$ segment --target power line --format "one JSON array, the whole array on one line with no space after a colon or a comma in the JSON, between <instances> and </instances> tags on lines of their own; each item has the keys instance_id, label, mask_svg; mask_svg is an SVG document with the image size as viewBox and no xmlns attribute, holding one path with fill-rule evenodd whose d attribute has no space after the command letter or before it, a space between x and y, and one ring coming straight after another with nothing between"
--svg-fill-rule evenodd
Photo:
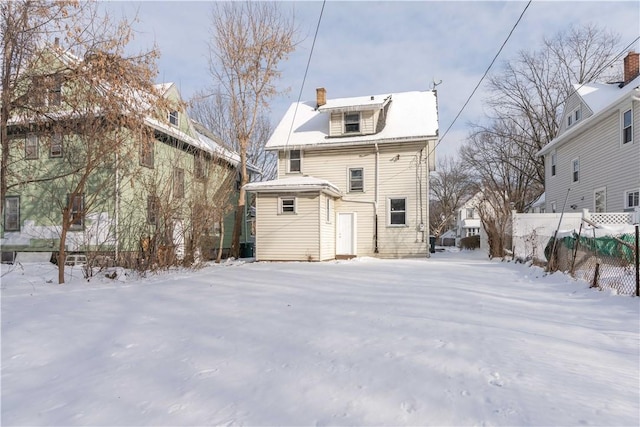
<instances>
[{"instance_id":1,"label":"power line","mask_svg":"<svg viewBox=\"0 0 640 427\"><path fill-rule=\"evenodd\" d=\"M433 149L429 154L430 155L435 151L436 147L440 144L456 122L480 86L494 64L508 41L519 24L532 1L533 0L529 0L527 4L521 13L518 19L513 26L507 37L502 44L500 48L489 65L485 71L483 75L459 111L452 122L446 130L443 135L436 144Z\"/></svg>"},{"instance_id":2,"label":"power line","mask_svg":"<svg viewBox=\"0 0 640 427\"><path fill-rule=\"evenodd\" d=\"M288 146L289 140L291 136L297 113L298 108L302 95L310 64L314 49L322 18L326 0L323 0L322 6L318 20L308 60L304 74L303 79L298 97L294 111L290 129L287 136L287 140L284 147Z\"/></svg>"}]
</instances>

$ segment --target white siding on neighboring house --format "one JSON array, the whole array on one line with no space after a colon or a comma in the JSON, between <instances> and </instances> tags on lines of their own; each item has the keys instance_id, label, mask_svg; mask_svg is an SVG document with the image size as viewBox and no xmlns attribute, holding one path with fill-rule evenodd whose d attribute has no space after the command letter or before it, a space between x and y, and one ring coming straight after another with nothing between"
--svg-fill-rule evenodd
<instances>
[{"instance_id":1,"label":"white siding on neighboring house","mask_svg":"<svg viewBox=\"0 0 640 427\"><path fill-rule=\"evenodd\" d=\"M552 177L550 167L546 171L546 190L548 203L555 200L560 211L567 196L567 189L570 188L566 205L569 212L574 205L576 210L587 209L595 211L595 190L606 188L606 210L613 212L622 212L625 207L624 195L626 191L640 188L640 125L640 104L635 100L633 107L633 143L621 144L621 126L622 114L631 104L624 104L600 118L594 123L574 135L555 149L557 158L556 175ZM578 182L572 182L573 159L580 159L580 176ZM549 166L551 153L546 153L547 163ZM551 208L548 204L547 212L551 212Z\"/></svg>"},{"instance_id":2,"label":"white siding on neighboring house","mask_svg":"<svg viewBox=\"0 0 640 427\"><path fill-rule=\"evenodd\" d=\"M320 240L320 260L329 260L335 258L335 241L336 231L335 227L336 223L335 209L336 203L335 199L323 193L319 199L320 209ZM327 201L329 204L329 211L327 216Z\"/></svg>"}]
</instances>

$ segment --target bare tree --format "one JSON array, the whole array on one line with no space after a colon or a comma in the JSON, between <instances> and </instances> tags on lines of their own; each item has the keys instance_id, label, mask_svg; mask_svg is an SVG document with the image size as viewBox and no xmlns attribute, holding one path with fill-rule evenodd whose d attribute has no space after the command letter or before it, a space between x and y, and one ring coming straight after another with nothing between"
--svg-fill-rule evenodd
<instances>
[{"instance_id":1,"label":"bare tree","mask_svg":"<svg viewBox=\"0 0 640 427\"><path fill-rule=\"evenodd\" d=\"M453 157L443 157L438 161L438 165L435 172L431 174L430 179L431 200L429 213L430 219L431 235L439 236L445 231L454 226L457 212L462 205L472 194L472 184L470 175L465 166L461 161Z\"/></svg>"},{"instance_id":2,"label":"bare tree","mask_svg":"<svg viewBox=\"0 0 640 427\"><path fill-rule=\"evenodd\" d=\"M240 152L238 141L234 136L235 134L229 107L225 97L218 92L209 95L206 91L198 91L189 103L191 116L215 134L223 146L236 152ZM265 145L272 132L271 124L264 113L257 118L255 129L249 141L247 151L247 162L261 171L258 180L266 180L275 179L277 172L277 156L273 153L265 150Z\"/></svg>"},{"instance_id":3,"label":"bare tree","mask_svg":"<svg viewBox=\"0 0 640 427\"><path fill-rule=\"evenodd\" d=\"M279 92L275 84L281 73L277 66L294 50L294 41L295 31L292 20L283 14L278 3L264 2L214 3L211 23L212 33L209 43L209 66L215 89L225 100L229 108L229 128L240 155L240 189L235 218L232 242L232 256L239 256L239 244L246 197L244 186L248 181L247 166L250 141L254 135L260 119L268 109L268 101Z\"/></svg>"},{"instance_id":4,"label":"bare tree","mask_svg":"<svg viewBox=\"0 0 640 427\"><path fill-rule=\"evenodd\" d=\"M535 154L557 136L564 102L573 90L573 84L580 84L600 79L609 80L614 74L610 65L617 52L620 37L593 24L582 27L572 27L544 40L540 49L531 51L520 51L515 58L506 62L502 70L490 77L488 85L490 96L486 101L489 111L490 124L486 126L474 125L474 127L482 127L484 132L498 132L495 137L501 139L511 139L513 143L522 145L521 154L529 158L525 168L530 169L528 162L535 165L533 178L544 185L544 161ZM497 126L492 126L491 121L503 122ZM514 131L513 136L506 132Z\"/></svg>"}]
</instances>

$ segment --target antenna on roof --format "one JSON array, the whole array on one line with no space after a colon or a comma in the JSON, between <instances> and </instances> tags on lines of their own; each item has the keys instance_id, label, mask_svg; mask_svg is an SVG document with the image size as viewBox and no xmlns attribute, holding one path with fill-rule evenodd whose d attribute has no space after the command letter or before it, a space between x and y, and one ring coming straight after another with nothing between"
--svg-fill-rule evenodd
<instances>
[{"instance_id":1,"label":"antenna on roof","mask_svg":"<svg viewBox=\"0 0 640 427\"><path fill-rule=\"evenodd\" d=\"M437 83L434 78L432 81L432 85L431 90L435 90L435 89L438 85L442 84L442 80L439 80Z\"/></svg>"}]
</instances>

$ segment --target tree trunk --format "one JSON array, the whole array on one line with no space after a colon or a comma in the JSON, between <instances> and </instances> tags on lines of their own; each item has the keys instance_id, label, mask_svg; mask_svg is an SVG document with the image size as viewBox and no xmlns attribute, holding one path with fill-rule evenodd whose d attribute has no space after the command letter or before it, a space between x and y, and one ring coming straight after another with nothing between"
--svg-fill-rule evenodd
<instances>
[{"instance_id":1,"label":"tree trunk","mask_svg":"<svg viewBox=\"0 0 640 427\"><path fill-rule=\"evenodd\" d=\"M221 216L220 222L219 220L220 227L220 231L219 246L216 261L216 263L220 263L221 261L223 251L224 237L224 221Z\"/></svg>"},{"instance_id":2,"label":"tree trunk","mask_svg":"<svg viewBox=\"0 0 640 427\"><path fill-rule=\"evenodd\" d=\"M70 222L69 220L70 212L69 207L64 207L62 213L62 221L59 248L57 259L58 269L58 284L65 284L65 269L66 253L65 249L66 243L66 239Z\"/></svg>"}]
</instances>

